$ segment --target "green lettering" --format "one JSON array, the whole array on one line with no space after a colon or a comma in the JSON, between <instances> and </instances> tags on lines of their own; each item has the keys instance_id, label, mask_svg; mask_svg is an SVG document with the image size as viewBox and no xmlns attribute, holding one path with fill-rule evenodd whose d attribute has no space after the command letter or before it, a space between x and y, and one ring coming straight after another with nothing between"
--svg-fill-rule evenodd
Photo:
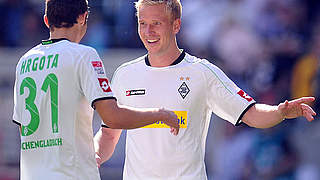
<instances>
[{"instance_id":1,"label":"green lettering","mask_svg":"<svg viewBox=\"0 0 320 180\"><path fill-rule=\"evenodd\" d=\"M54 55L50 55L46 58L48 58L47 69L49 68L50 62L53 56Z\"/></svg>"},{"instance_id":2,"label":"green lettering","mask_svg":"<svg viewBox=\"0 0 320 180\"><path fill-rule=\"evenodd\" d=\"M21 145L21 150L25 150L39 148L49 147L56 146L62 146L62 143L63 139L61 138L57 138L55 139L39 140L27 142L22 142Z\"/></svg>"},{"instance_id":3,"label":"green lettering","mask_svg":"<svg viewBox=\"0 0 320 180\"><path fill-rule=\"evenodd\" d=\"M44 147L48 147L48 143L47 145L46 140L43 140L44 144Z\"/></svg>"},{"instance_id":4,"label":"green lettering","mask_svg":"<svg viewBox=\"0 0 320 180\"><path fill-rule=\"evenodd\" d=\"M24 73L25 70L26 60L24 61L23 62L21 66L21 68L20 75Z\"/></svg>"},{"instance_id":5,"label":"green lettering","mask_svg":"<svg viewBox=\"0 0 320 180\"><path fill-rule=\"evenodd\" d=\"M51 146L55 146L56 144L55 145L55 140L54 139L50 139L51 143Z\"/></svg>"},{"instance_id":6,"label":"green lettering","mask_svg":"<svg viewBox=\"0 0 320 180\"><path fill-rule=\"evenodd\" d=\"M58 64L58 60L59 54L56 54L52 63L51 69L52 68L54 67L57 68Z\"/></svg>"},{"instance_id":7,"label":"green lettering","mask_svg":"<svg viewBox=\"0 0 320 180\"><path fill-rule=\"evenodd\" d=\"M57 140L57 144L61 146L62 144L62 138L58 138Z\"/></svg>"},{"instance_id":8,"label":"green lettering","mask_svg":"<svg viewBox=\"0 0 320 180\"><path fill-rule=\"evenodd\" d=\"M36 71L38 66L38 62L37 62L39 59L39 57L38 57L33 60L32 71Z\"/></svg>"},{"instance_id":9,"label":"green lettering","mask_svg":"<svg viewBox=\"0 0 320 180\"><path fill-rule=\"evenodd\" d=\"M47 146L50 147L51 145L51 141L49 140L51 139L47 140Z\"/></svg>"},{"instance_id":10,"label":"green lettering","mask_svg":"<svg viewBox=\"0 0 320 180\"><path fill-rule=\"evenodd\" d=\"M27 65L25 71L26 72L30 72L30 67L32 60L33 59L28 59L27 61Z\"/></svg>"},{"instance_id":11,"label":"green lettering","mask_svg":"<svg viewBox=\"0 0 320 180\"><path fill-rule=\"evenodd\" d=\"M30 142L26 142L26 149L30 149Z\"/></svg>"},{"instance_id":12,"label":"green lettering","mask_svg":"<svg viewBox=\"0 0 320 180\"><path fill-rule=\"evenodd\" d=\"M44 147L44 143L45 145L44 141L45 140L40 140L40 147Z\"/></svg>"},{"instance_id":13,"label":"green lettering","mask_svg":"<svg viewBox=\"0 0 320 180\"><path fill-rule=\"evenodd\" d=\"M35 148L39 148L40 146L39 147L40 143L39 141L35 141Z\"/></svg>"},{"instance_id":14,"label":"green lettering","mask_svg":"<svg viewBox=\"0 0 320 180\"><path fill-rule=\"evenodd\" d=\"M30 142L31 144L31 149L34 149L35 147L35 142L34 141Z\"/></svg>"},{"instance_id":15,"label":"green lettering","mask_svg":"<svg viewBox=\"0 0 320 180\"><path fill-rule=\"evenodd\" d=\"M24 151L26 148L25 147L25 143L23 143L22 142L21 147Z\"/></svg>"},{"instance_id":16,"label":"green lettering","mask_svg":"<svg viewBox=\"0 0 320 180\"><path fill-rule=\"evenodd\" d=\"M41 57L39 66L39 70L43 70L45 62L45 56L44 56L42 57Z\"/></svg>"}]
</instances>

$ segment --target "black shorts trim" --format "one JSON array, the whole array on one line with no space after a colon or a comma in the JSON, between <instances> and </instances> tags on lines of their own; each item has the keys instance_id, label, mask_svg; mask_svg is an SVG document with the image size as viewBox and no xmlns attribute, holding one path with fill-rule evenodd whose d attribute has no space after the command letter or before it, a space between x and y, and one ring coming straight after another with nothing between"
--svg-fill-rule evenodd
<instances>
[{"instance_id":1,"label":"black shorts trim","mask_svg":"<svg viewBox=\"0 0 320 180\"><path fill-rule=\"evenodd\" d=\"M19 121L13 120L12 121L13 123L21 127L21 123L17 122Z\"/></svg>"},{"instance_id":2,"label":"black shorts trim","mask_svg":"<svg viewBox=\"0 0 320 180\"><path fill-rule=\"evenodd\" d=\"M101 100L108 100L113 99L117 101L118 100L114 97L101 97L103 98L98 98L92 101L91 106L94 110L95 108L94 103Z\"/></svg>"},{"instance_id":3,"label":"black shorts trim","mask_svg":"<svg viewBox=\"0 0 320 180\"><path fill-rule=\"evenodd\" d=\"M241 120L246 112L253 106L257 103L256 102L251 104L241 113L241 114L235 125L236 126L238 126L242 124L242 121Z\"/></svg>"}]
</instances>

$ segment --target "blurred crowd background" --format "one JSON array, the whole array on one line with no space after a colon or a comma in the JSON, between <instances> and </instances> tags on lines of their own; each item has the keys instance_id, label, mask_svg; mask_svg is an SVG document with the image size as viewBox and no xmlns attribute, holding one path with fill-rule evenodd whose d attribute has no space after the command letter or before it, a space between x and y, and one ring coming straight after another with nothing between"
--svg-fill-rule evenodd
<instances>
[{"instance_id":1,"label":"blurred crowd background","mask_svg":"<svg viewBox=\"0 0 320 180\"><path fill-rule=\"evenodd\" d=\"M277 104L287 99L313 95L319 99L311 105L319 114L320 90L320 73L319 69L320 55L320 2L316 0L181 0L183 7L182 28L178 36L179 47L196 56L207 59L218 66L239 86L260 103ZM218 117L212 116L207 142L206 162L209 179L222 180L252 180L257 179L280 180L320 180L320 130L319 115L316 120L310 123L303 119L286 120L281 124L273 128L263 130L250 128L245 125L234 127ZM0 134L0 180L14 180L19 178L19 163L20 139L18 129L12 121L14 73L19 57L25 53L27 49L39 44L41 40L48 38L48 30L43 23L44 1L34 0L0 0ZM134 5L134 0L89 0L91 11L89 18L88 31L82 43L96 48L101 56L110 78L116 67L122 63L133 59L146 53L138 37ZM125 144L125 133L123 133L114 156L100 168L102 179L121 179ZM95 133L101 124L99 118L95 117L93 127Z\"/></svg>"}]
</instances>

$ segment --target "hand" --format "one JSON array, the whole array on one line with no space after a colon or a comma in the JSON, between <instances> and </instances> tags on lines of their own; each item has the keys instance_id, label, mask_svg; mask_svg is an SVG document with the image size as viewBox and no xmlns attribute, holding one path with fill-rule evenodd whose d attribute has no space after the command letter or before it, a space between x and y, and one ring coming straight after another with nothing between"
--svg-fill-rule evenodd
<instances>
[{"instance_id":1,"label":"hand","mask_svg":"<svg viewBox=\"0 0 320 180\"><path fill-rule=\"evenodd\" d=\"M102 164L102 160L98 154L95 154L96 162L99 169L101 165Z\"/></svg>"},{"instance_id":2,"label":"hand","mask_svg":"<svg viewBox=\"0 0 320 180\"><path fill-rule=\"evenodd\" d=\"M311 122L316 114L312 108L308 105L305 103L309 103L315 100L315 98L313 97L303 97L291 101L287 101L287 99L284 103L280 103L278 106L278 109L283 118L295 118L300 116L304 116L307 120Z\"/></svg>"},{"instance_id":3,"label":"hand","mask_svg":"<svg viewBox=\"0 0 320 180\"><path fill-rule=\"evenodd\" d=\"M178 136L179 130L179 125L178 121L177 116L173 111L169 111L164 109L161 109L159 110L165 113L166 113L166 118L162 121L169 126L170 126L170 133L171 133L176 136L177 134Z\"/></svg>"}]
</instances>

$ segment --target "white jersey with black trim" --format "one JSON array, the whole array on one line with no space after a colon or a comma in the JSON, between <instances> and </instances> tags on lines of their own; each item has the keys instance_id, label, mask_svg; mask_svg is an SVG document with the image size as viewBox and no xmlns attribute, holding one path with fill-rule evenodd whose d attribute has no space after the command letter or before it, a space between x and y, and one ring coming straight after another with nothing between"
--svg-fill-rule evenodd
<instances>
[{"instance_id":1,"label":"white jersey with black trim","mask_svg":"<svg viewBox=\"0 0 320 180\"><path fill-rule=\"evenodd\" d=\"M113 94L107 80L102 62L96 51L93 48L86 46L59 39L46 41L27 52L19 61L16 67L16 77L14 95L14 109L13 118L15 123L21 125L21 144L20 177L24 180L55 180L60 179L67 180L97 180L101 178L95 160L95 153L93 143L93 132L92 127L93 109L91 105L95 100L113 98Z\"/></svg>"},{"instance_id":2,"label":"white jersey with black trim","mask_svg":"<svg viewBox=\"0 0 320 180\"><path fill-rule=\"evenodd\" d=\"M245 111L255 103L254 99L249 96L239 88L217 67L206 60L197 58L186 53L182 52L176 64L167 67L155 68L147 65L148 60L145 56L124 64L119 67L114 74L111 86L117 98L119 104L137 107L163 107L167 109L175 111L179 118L180 130L178 136L173 136L169 131L168 127L161 122L156 123L140 129L128 130L126 142L126 155L123 176L123 180L142 180L146 179L151 180L196 180L203 180L207 179L206 170L204 161L205 151L205 145L210 118L212 112L224 119L235 125L239 123Z\"/></svg>"}]
</instances>

